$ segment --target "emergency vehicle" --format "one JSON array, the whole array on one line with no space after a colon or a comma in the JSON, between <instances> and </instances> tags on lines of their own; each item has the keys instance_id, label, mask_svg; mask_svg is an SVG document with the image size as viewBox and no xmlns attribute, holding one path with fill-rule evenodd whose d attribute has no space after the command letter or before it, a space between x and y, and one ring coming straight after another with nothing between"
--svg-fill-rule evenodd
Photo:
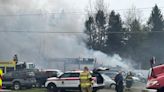
<instances>
[{"instance_id":1,"label":"emergency vehicle","mask_svg":"<svg viewBox=\"0 0 164 92\"><path fill-rule=\"evenodd\" d=\"M147 86L145 86L149 89L157 89L157 92L164 92L164 64L162 65L161 65L150 68L148 78Z\"/></svg>"},{"instance_id":2,"label":"emergency vehicle","mask_svg":"<svg viewBox=\"0 0 164 92\"><path fill-rule=\"evenodd\" d=\"M0 61L0 69L2 69L3 73L5 73L16 70L16 62L14 61Z\"/></svg>"},{"instance_id":3,"label":"emergency vehicle","mask_svg":"<svg viewBox=\"0 0 164 92\"><path fill-rule=\"evenodd\" d=\"M12 61L0 61L0 69L2 69L3 73L7 73L15 70L30 69L35 69L35 64L31 63L27 62L29 63L24 62L20 62L16 64L16 62L11 60Z\"/></svg>"},{"instance_id":4,"label":"emergency vehicle","mask_svg":"<svg viewBox=\"0 0 164 92\"><path fill-rule=\"evenodd\" d=\"M66 72L60 76L58 77L56 77L48 78L45 84L45 86L48 90L52 91L52 90L56 92L59 90L61 91L70 90L80 90L80 82L79 78L80 74L82 71L70 71ZM100 89L104 88L104 80L100 73L96 72L91 72L92 76L93 81L94 79L93 87L93 91L95 92Z\"/></svg>"}]
</instances>

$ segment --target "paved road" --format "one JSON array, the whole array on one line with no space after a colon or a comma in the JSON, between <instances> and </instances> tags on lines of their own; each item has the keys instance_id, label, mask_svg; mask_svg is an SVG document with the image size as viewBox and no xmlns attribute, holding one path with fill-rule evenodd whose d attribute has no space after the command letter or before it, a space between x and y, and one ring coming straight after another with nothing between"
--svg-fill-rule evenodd
<instances>
[{"instance_id":1,"label":"paved road","mask_svg":"<svg viewBox=\"0 0 164 92\"><path fill-rule=\"evenodd\" d=\"M141 90L145 89L145 84L141 83L137 83L136 85L135 83L130 91L127 91L126 88L124 92L156 92L154 91L143 91ZM33 88L35 89L28 89L17 91L10 91L13 92L47 92L47 90L43 88L44 89ZM115 90L113 89L104 89L102 90L97 91L99 92L115 92ZM0 91L0 92L4 92L5 91ZM77 91L76 90L76 92L77 92Z\"/></svg>"},{"instance_id":2,"label":"paved road","mask_svg":"<svg viewBox=\"0 0 164 92\"><path fill-rule=\"evenodd\" d=\"M155 90L147 90L147 89L145 89L145 86L147 86L144 84L143 83L135 83L130 90L124 89L124 92L157 92ZM115 92L115 90L114 89L104 89L99 91L99 92ZM144 90L144 91L143 91ZM145 91L146 90L146 91Z\"/></svg>"},{"instance_id":3,"label":"paved road","mask_svg":"<svg viewBox=\"0 0 164 92\"><path fill-rule=\"evenodd\" d=\"M123 92L142 92L142 90L140 89L133 89L129 90L129 91L125 89L125 91ZM102 90L97 91L99 92L115 92L115 90L111 89L104 89Z\"/></svg>"},{"instance_id":4,"label":"paved road","mask_svg":"<svg viewBox=\"0 0 164 92\"><path fill-rule=\"evenodd\" d=\"M128 91L126 89L124 92L157 92L154 90L150 90L148 91L149 90L144 91L146 90L143 91L143 89L132 89ZM115 90L108 89L104 89L99 91L97 92L115 92Z\"/></svg>"}]
</instances>

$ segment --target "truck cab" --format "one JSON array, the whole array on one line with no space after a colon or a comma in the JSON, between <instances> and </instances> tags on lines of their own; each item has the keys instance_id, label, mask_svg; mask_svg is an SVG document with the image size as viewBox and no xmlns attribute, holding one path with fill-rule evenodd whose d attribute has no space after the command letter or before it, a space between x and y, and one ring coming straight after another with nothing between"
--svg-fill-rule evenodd
<instances>
[{"instance_id":1,"label":"truck cab","mask_svg":"<svg viewBox=\"0 0 164 92\"><path fill-rule=\"evenodd\" d=\"M145 86L149 89L157 89L157 92L164 92L164 64L162 65L156 66L152 68L150 68L148 76L147 86Z\"/></svg>"}]
</instances>

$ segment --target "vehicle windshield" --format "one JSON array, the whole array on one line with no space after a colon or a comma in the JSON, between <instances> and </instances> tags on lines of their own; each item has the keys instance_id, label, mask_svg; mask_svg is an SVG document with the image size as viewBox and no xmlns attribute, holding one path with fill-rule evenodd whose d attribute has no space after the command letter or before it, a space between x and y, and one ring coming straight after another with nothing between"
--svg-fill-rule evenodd
<instances>
[{"instance_id":1,"label":"vehicle windshield","mask_svg":"<svg viewBox=\"0 0 164 92\"><path fill-rule=\"evenodd\" d=\"M152 68L150 68L148 74L148 78L149 78L153 76L152 73Z\"/></svg>"}]
</instances>

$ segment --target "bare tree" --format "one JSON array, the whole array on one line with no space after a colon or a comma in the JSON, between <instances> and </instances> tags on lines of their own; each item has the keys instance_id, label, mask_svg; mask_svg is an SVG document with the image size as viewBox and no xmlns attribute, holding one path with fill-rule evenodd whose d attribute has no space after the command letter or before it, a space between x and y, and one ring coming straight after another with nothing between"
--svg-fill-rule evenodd
<instances>
[{"instance_id":1,"label":"bare tree","mask_svg":"<svg viewBox=\"0 0 164 92\"><path fill-rule=\"evenodd\" d=\"M138 10L137 10L135 6L133 6L126 12L125 12L124 16L125 14L125 19L124 23L126 28L129 28L128 32L129 31L131 31L130 28L130 25L134 22L132 21L136 20L141 23L142 23L142 17L141 19L142 13L142 11Z\"/></svg>"}]
</instances>

